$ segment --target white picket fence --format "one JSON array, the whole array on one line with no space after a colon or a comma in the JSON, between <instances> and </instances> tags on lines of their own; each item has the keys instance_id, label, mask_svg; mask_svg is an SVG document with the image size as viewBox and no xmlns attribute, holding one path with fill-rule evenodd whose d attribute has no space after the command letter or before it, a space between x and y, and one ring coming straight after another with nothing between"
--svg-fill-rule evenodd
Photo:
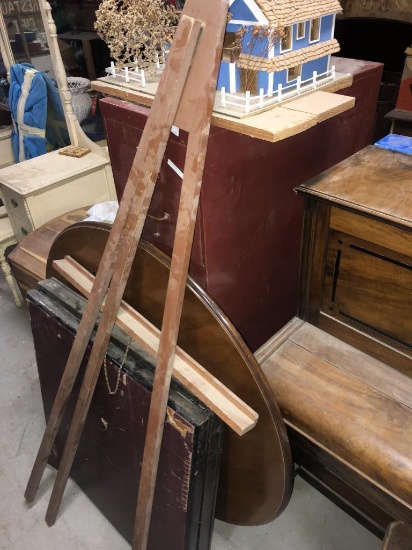
<instances>
[{"instance_id":1,"label":"white picket fence","mask_svg":"<svg viewBox=\"0 0 412 550\"><path fill-rule=\"evenodd\" d=\"M300 76L296 82L289 86L283 86L279 84L276 90L271 93L265 93L263 88L260 89L258 95L251 95L250 91L234 94L226 92L226 90L223 86L220 91L221 97L221 106L224 108L228 106L234 106L243 109L246 113L272 105L276 104L289 98L319 87L330 81L335 80L336 72L334 65L332 68L324 73L319 74L315 71L312 78L302 81Z\"/></svg>"},{"instance_id":2,"label":"white picket fence","mask_svg":"<svg viewBox=\"0 0 412 550\"><path fill-rule=\"evenodd\" d=\"M111 66L106 68L105 71L108 75L112 76L115 79L123 79L127 83L131 82L135 82L139 83L142 87L146 87L146 74L144 69L138 67L138 63L136 62L126 65L117 68L112 60ZM159 57L156 62L156 72L161 72L164 67L164 63L160 63ZM164 55L164 60L166 60L166 51Z\"/></svg>"},{"instance_id":3,"label":"white picket fence","mask_svg":"<svg viewBox=\"0 0 412 550\"><path fill-rule=\"evenodd\" d=\"M134 66L115 67L114 62L111 62L111 66L106 68L105 71L107 74L113 77L113 79L122 79L126 82L138 82L142 87L146 87L146 80L145 73L144 69L139 69L138 65Z\"/></svg>"}]
</instances>

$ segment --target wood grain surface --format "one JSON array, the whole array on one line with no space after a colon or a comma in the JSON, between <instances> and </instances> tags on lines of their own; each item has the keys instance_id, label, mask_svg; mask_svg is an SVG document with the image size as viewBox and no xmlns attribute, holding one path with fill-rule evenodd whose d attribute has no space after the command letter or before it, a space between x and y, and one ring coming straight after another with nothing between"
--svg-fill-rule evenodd
<instances>
[{"instance_id":1,"label":"wood grain surface","mask_svg":"<svg viewBox=\"0 0 412 550\"><path fill-rule=\"evenodd\" d=\"M350 209L406 226L412 228L412 220L411 216L412 208L411 178L412 174L412 156L387 150L370 145L327 171L309 180L297 188L298 193L302 192Z\"/></svg>"},{"instance_id":2,"label":"wood grain surface","mask_svg":"<svg viewBox=\"0 0 412 550\"><path fill-rule=\"evenodd\" d=\"M317 123L324 121L355 106L355 98L349 97L334 93L330 93L319 90L312 93L296 99L287 103L286 108L290 110L316 115Z\"/></svg>"},{"instance_id":3,"label":"wood grain surface","mask_svg":"<svg viewBox=\"0 0 412 550\"><path fill-rule=\"evenodd\" d=\"M317 328L305 323L279 348L261 366L275 394L285 418L295 426L366 477L405 503L412 513L412 431L412 409L411 405L412 379L397 372L393 387L389 389L391 369L338 339L326 334Z\"/></svg>"}]
</instances>

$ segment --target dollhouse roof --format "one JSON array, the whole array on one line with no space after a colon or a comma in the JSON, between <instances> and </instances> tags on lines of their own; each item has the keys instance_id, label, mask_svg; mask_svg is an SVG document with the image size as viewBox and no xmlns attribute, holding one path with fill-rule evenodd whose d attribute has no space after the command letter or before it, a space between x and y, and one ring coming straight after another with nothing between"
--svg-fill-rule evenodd
<instances>
[{"instance_id":1,"label":"dollhouse roof","mask_svg":"<svg viewBox=\"0 0 412 550\"><path fill-rule=\"evenodd\" d=\"M340 47L336 39L321 42L311 45L311 46L270 58L264 58L241 53L237 63L238 67L254 70L271 72L278 71L302 64L326 55L330 55L339 51Z\"/></svg>"},{"instance_id":2,"label":"dollhouse roof","mask_svg":"<svg viewBox=\"0 0 412 550\"><path fill-rule=\"evenodd\" d=\"M342 11L340 3L336 0L255 0L256 5L259 7L268 20L270 25L285 26L302 21L319 17L331 13L338 13Z\"/></svg>"}]
</instances>

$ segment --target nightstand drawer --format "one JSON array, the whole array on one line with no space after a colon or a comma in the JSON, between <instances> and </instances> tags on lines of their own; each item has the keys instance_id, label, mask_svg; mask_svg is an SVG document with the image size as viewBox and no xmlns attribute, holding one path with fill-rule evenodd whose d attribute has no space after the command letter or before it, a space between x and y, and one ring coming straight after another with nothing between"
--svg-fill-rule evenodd
<instances>
[{"instance_id":1,"label":"nightstand drawer","mask_svg":"<svg viewBox=\"0 0 412 550\"><path fill-rule=\"evenodd\" d=\"M26 196L25 200L33 222L33 227L36 229L48 221L67 212L83 206L115 199L114 186L110 186L107 169L100 167L97 171L86 173L39 190L32 194Z\"/></svg>"},{"instance_id":2,"label":"nightstand drawer","mask_svg":"<svg viewBox=\"0 0 412 550\"><path fill-rule=\"evenodd\" d=\"M32 232L34 228L30 220L29 215L25 216L8 216L14 231L16 239L20 242L24 237Z\"/></svg>"},{"instance_id":3,"label":"nightstand drawer","mask_svg":"<svg viewBox=\"0 0 412 550\"><path fill-rule=\"evenodd\" d=\"M25 198L13 190L3 185L2 184L1 188L3 196L3 201L7 211L10 217L14 217L27 218L29 215L28 211L27 211ZM30 221L31 225L32 223L31 219Z\"/></svg>"}]
</instances>

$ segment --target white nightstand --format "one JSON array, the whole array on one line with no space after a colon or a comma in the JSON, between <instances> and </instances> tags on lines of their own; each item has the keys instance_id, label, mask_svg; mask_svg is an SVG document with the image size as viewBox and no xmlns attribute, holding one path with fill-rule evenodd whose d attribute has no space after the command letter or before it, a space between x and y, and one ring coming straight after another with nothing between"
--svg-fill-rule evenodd
<instances>
[{"instance_id":1,"label":"white nightstand","mask_svg":"<svg viewBox=\"0 0 412 550\"><path fill-rule=\"evenodd\" d=\"M60 155L57 150L41 156L0 169L0 188L3 195L3 200L17 239L20 242L26 235L50 220L69 211L83 206L116 199L116 195L110 163L108 159L95 153L89 153L83 157L77 158Z\"/></svg>"}]
</instances>

